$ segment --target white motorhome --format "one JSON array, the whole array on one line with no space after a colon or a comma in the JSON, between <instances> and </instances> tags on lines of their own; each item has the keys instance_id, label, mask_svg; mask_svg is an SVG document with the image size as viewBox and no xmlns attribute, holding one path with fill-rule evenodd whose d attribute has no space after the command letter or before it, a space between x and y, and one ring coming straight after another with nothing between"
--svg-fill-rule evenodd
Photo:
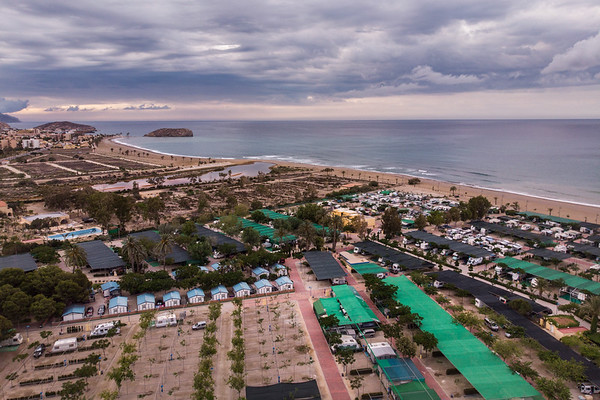
<instances>
[{"instance_id":1,"label":"white motorhome","mask_svg":"<svg viewBox=\"0 0 600 400\"><path fill-rule=\"evenodd\" d=\"M160 327L175 326L177 325L177 320L174 314L173 313L170 313L166 314L158 315L155 322L155 327L160 328Z\"/></svg>"},{"instance_id":2,"label":"white motorhome","mask_svg":"<svg viewBox=\"0 0 600 400\"><path fill-rule=\"evenodd\" d=\"M77 350L78 345L77 342L77 337L73 337L71 338L60 339L55 342L52 348L51 353L58 353L69 352Z\"/></svg>"},{"instance_id":3,"label":"white motorhome","mask_svg":"<svg viewBox=\"0 0 600 400\"><path fill-rule=\"evenodd\" d=\"M103 323L96 326L94 328L92 331L89 336L92 337L98 337L107 335L110 329L116 327L115 333L120 333L120 328L116 326L116 322L114 321L110 321L112 322Z\"/></svg>"},{"instance_id":4,"label":"white motorhome","mask_svg":"<svg viewBox=\"0 0 600 400\"><path fill-rule=\"evenodd\" d=\"M19 345L23 342L23 338L21 334L17 333L12 337L4 340L0 342L0 347L18 346Z\"/></svg>"}]
</instances>

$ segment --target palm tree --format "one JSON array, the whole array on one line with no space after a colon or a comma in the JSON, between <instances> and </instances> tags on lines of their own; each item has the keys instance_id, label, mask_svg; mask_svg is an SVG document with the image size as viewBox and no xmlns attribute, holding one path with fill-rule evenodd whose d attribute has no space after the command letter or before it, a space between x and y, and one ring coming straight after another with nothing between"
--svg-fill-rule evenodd
<instances>
[{"instance_id":1,"label":"palm tree","mask_svg":"<svg viewBox=\"0 0 600 400\"><path fill-rule=\"evenodd\" d=\"M457 189L456 186L451 186L450 188L450 192L451 191L453 196L454 196Z\"/></svg>"},{"instance_id":2,"label":"palm tree","mask_svg":"<svg viewBox=\"0 0 600 400\"><path fill-rule=\"evenodd\" d=\"M540 296L542 296L544 291L546 290L549 285L549 281L543 278L537 278L537 289L538 291Z\"/></svg>"},{"instance_id":3,"label":"palm tree","mask_svg":"<svg viewBox=\"0 0 600 400\"><path fill-rule=\"evenodd\" d=\"M161 239L154 248L154 251L158 259L162 261L163 269L167 268L165 264L166 262L166 257L172 250L175 243L173 236L169 234L164 234L166 235L162 235Z\"/></svg>"},{"instance_id":4,"label":"palm tree","mask_svg":"<svg viewBox=\"0 0 600 400\"><path fill-rule=\"evenodd\" d=\"M128 236L121 250L121 255L129 264L133 268L134 272L142 272L144 263L148 255L147 249L143 246L139 240L132 236Z\"/></svg>"},{"instance_id":5,"label":"palm tree","mask_svg":"<svg viewBox=\"0 0 600 400\"><path fill-rule=\"evenodd\" d=\"M332 240L332 251L335 252L337 243L344 226L344 222L341 215L337 214L330 217L327 226L329 230Z\"/></svg>"},{"instance_id":6,"label":"palm tree","mask_svg":"<svg viewBox=\"0 0 600 400\"><path fill-rule=\"evenodd\" d=\"M74 273L76 267L79 269L87 265L87 255L85 251L82 247L76 245L70 244L65 251L65 262L68 266L72 268L72 272Z\"/></svg>"},{"instance_id":7,"label":"palm tree","mask_svg":"<svg viewBox=\"0 0 600 400\"><path fill-rule=\"evenodd\" d=\"M297 235L304 239L306 247L306 251L308 251L313 243L317 234L316 230L312 224L308 221L304 221L298 228Z\"/></svg>"},{"instance_id":8,"label":"palm tree","mask_svg":"<svg viewBox=\"0 0 600 400\"><path fill-rule=\"evenodd\" d=\"M582 314L585 315L591 316L590 332L593 334L597 332L598 319L600 315L600 296L589 296L587 300L581 308Z\"/></svg>"}]
</instances>

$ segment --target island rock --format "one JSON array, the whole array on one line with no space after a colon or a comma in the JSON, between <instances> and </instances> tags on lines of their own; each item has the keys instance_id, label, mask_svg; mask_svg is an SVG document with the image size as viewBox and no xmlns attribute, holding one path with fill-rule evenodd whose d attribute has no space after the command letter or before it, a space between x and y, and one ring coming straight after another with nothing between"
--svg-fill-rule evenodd
<instances>
[{"instance_id":1,"label":"island rock","mask_svg":"<svg viewBox=\"0 0 600 400\"><path fill-rule=\"evenodd\" d=\"M193 133L190 129L184 128L160 128L149 133L143 136L152 137L192 137Z\"/></svg>"},{"instance_id":2,"label":"island rock","mask_svg":"<svg viewBox=\"0 0 600 400\"><path fill-rule=\"evenodd\" d=\"M48 123L41 125L35 127L35 129L39 129L43 131L65 131L63 132L73 131L76 133L91 133L96 132L96 128L89 125L79 124L67 121L62 121L58 122L54 122Z\"/></svg>"}]
</instances>

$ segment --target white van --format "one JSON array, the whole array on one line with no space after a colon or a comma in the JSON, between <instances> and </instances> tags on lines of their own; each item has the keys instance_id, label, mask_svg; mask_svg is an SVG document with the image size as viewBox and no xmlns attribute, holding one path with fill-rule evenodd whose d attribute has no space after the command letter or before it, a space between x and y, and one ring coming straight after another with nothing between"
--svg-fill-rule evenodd
<instances>
[{"instance_id":1,"label":"white van","mask_svg":"<svg viewBox=\"0 0 600 400\"><path fill-rule=\"evenodd\" d=\"M18 346L19 345L23 342L23 338L21 334L17 333L12 337L4 340L0 342L0 347Z\"/></svg>"},{"instance_id":2,"label":"white van","mask_svg":"<svg viewBox=\"0 0 600 400\"><path fill-rule=\"evenodd\" d=\"M487 317L483 319L485 323L489 328L490 330L495 331L495 332L499 330L499 326L492 320Z\"/></svg>"},{"instance_id":3,"label":"white van","mask_svg":"<svg viewBox=\"0 0 600 400\"><path fill-rule=\"evenodd\" d=\"M376 333L374 329L365 329L363 332L363 336L366 338L374 338Z\"/></svg>"}]
</instances>

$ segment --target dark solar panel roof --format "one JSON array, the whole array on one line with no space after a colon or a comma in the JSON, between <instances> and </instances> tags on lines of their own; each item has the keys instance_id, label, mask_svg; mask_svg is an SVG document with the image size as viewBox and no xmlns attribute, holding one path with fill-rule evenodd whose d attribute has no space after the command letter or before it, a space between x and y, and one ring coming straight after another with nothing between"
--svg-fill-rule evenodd
<instances>
[{"instance_id":1,"label":"dark solar panel roof","mask_svg":"<svg viewBox=\"0 0 600 400\"><path fill-rule=\"evenodd\" d=\"M526 240L530 240L537 241L541 243L553 243L552 238L542 235L519 229L513 228L508 227L503 225L490 223L483 221L472 221L471 225L479 229L484 228L490 232L497 232L505 234Z\"/></svg>"},{"instance_id":2,"label":"dark solar panel roof","mask_svg":"<svg viewBox=\"0 0 600 400\"><path fill-rule=\"evenodd\" d=\"M24 254L20 254L2 257L0 257L0 270L7 268L16 268L21 269L26 272L33 271L37 269L37 265L33 257L29 252Z\"/></svg>"},{"instance_id":3,"label":"dark solar panel roof","mask_svg":"<svg viewBox=\"0 0 600 400\"><path fill-rule=\"evenodd\" d=\"M453 251L465 254L472 257L490 257L494 255L494 253L485 249L460 242L448 239L418 230L404 233L405 236L424 241L428 243L433 243L446 246Z\"/></svg>"},{"instance_id":4,"label":"dark solar panel roof","mask_svg":"<svg viewBox=\"0 0 600 400\"><path fill-rule=\"evenodd\" d=\"M533 249L527 250L527 252L539 257L540 257L546 260L556 259L561 261L571 257L571 255L569 254L557 252L543 248L531 248Z\"/></svg>"},{"instance_id":5,"label":"dark solar panel roof","mask_svg":"<svg viewBox=\"0 0 600 400\"><path fill-rule=\"evenodd\" d=\"M596 235L591 235L586 238L588 240L596 243L600 242L600 234L594 234Z\"/></svg>"},{"instance_id":6,"label":"dark solar panel roof","mask_svg":"<svg viewBox=\"0 0 600 400\"><path fill-rule=\"evenodd\" d=\"M84 249L86 253L87 263L92 270L111 269L125 266L125 263L122 259L100 240L95 240L93 241L85 242L77 244L80 248Z\"/></svg>"},{"instance_id":7,"label":"dark solar panel roof","mask_svg":"<svg viewBox=\"0 0 600 400\"><path fill-rule=\"evenodd\" d=\"M565 360L574 359L585 366L587 378L596 385L600 385L600 369L593 363L574 351L569 347L558 340L529 319L510 308L510 306L499 301L494 294L497 294L504 297L509 301L513 298L523 298L505 290L457 273L453 271L443 271L438 273L438 280L453 284L457 287L468 291L478 298L495 311L505 316L512 324L524 327L527 336L534 338L543 346L547 349L558 353L561 358ZM545 307L530 301L535 312L549 312Z\"/></svg>"},{"instance_id":8,"label":"dark solar panel roof","mask_svg":"<svg viewBox=\"0 0 600 400\"><path fill-rule=\"evenodd\" d=\"M315 380L296 383L280 383L272 385L259 387L247 386L246 389L246 398L249 400L284 400L288 399L305 400L312 399L316 400L321 399L321 397L318 386Z\"/></svg>"},{"instance_id":9,"label":"dark solar panel roof","mask_svg":"<svg viewBox=\"0 0 600 400\"><path fill-rule=\"evenodd\" d=\"M347 274L331 254L327 252L310 251L305 253L304 254L306 260L316 276L317 280L324 280L343 277Z\"/></svg>"},{"instance_id":10,"label":"dark solar panel roof","mask_svg":"<svg viewBox=\"0 0 600 400\"><path fill-rule=\"evenodd\" d=\"M378 256L393 263L396 263L410 270L414 270L428 268L432 268L434 264L425 260L413 256L391 248L378 243L366 240L355 244L360 250L370 254Z\"/></svg>"},{"instance_id":11,"label":"dark solar panel roof","mask_svg":"<svg viewBox=\"0 0 600 400\"><path fill-rule=\"evenodd\" d=\"M210 229L196 223L197 235L200 237L207 237L215 247L224 244L231 244L235 245L236 252L241 252L245 251L245 247L243 243L239 242L239 241L229 237L224 234Z\"/></svg>"},{"instance_id":12,"label":"dark solar panel roof","mask_svg":"<svg viewBox=\"0 0 600 400\"><path fill-rule=\"evenodd\" d=\"M569 246L573 246L574 251L587 254L592 255L596 257L600 257L600 247L573 242L569 242L568 244Z\"/></svg>"},{"instance_id":13,"label":"dark solar panel roof","mask_svg":"<svg viewBox=\"0 0 600 400\"><path fill-rule=\"evenodd\" d=\"M599 231L600 229L600 224L593 223L589 222L579 222L579 224L582 228L583 227L590 229L594 231Z\"/></svg>"},{"instance_id":14,"label":"dark solar panel roof","mask_svg":"<svg viewBox=\"0 0 600 400\"><path fill-rule=\"evenodd\" d=\"M191 259L191 258L187 251L182 248L179 245L175 244L172 247L172 251L165 257L172 259L173 263L177 264L185 262ZM145 231L133 233L129 235L139 239L145 238L157 244L161 239L160 233L150 230L149 231Z\"/></svg>"}]
</instances>

